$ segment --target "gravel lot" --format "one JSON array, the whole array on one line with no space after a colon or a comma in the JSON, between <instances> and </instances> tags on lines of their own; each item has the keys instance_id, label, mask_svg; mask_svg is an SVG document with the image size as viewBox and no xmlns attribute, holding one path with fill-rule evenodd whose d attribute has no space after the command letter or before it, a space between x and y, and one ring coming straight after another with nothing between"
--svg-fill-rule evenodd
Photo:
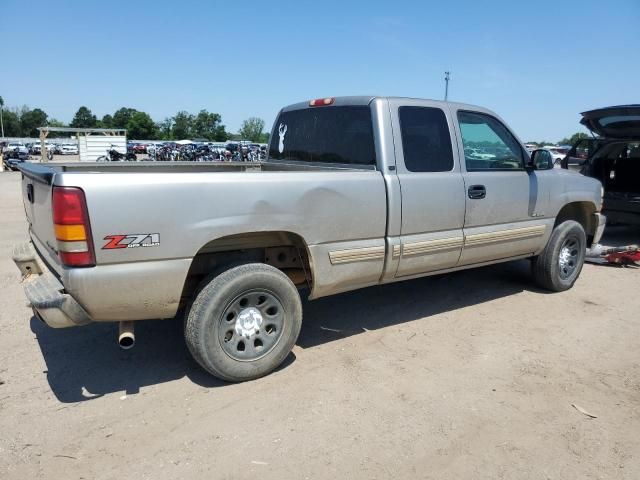
<instances>
[{"instance_id":1,"label":"gravel lot","mask_svg":"<svg viewBox=\"0 0 640 480\"><path fill-rule=\"evenodd\" d=\"M450 479L640 479L640 270L587 265L574 290L551 295L533 288L525 261L363 290L306 303L303 329L297 346L282 369L263 379L243 384L225 384L205 375L189 357L182 337L180 320L138 323L136 349L125 352L117 348L115 323L54 331L32 318L10 256L12 244L27 239L18 173L0 173L0 479L245 478L281 479L392 478ZM617 228L608 230L606 243L640 242L640 231ZM574 408L573 404L598 417L592 419Z\"/></svg>"}]
</instances>

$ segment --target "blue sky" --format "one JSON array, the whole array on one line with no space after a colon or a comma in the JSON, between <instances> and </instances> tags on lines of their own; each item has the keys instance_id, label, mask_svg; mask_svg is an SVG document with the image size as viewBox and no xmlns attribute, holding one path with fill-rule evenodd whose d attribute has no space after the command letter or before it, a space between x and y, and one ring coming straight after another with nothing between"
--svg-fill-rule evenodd
<instances>
[{"instance_id":1,"label":"blue sky","mask_svg":"<svg viewBox=\"0 0 640 480\"><path fill-rule=\"evenodd\" d=\"M196 112L203 109L220 113L229 131L237 131L243 119L254 115L265 119L269 129L280 106L316 97L366 94L442 98L444 90L443 71L452 71L449 99L482 105L492 109L505 118L523 140L557 140L578 130L579 112L611 104L640 103L640 0L475 1L303 1L240 2L202 1L44 1L2 0L0 10L2 20L0 93L8 106L41 107L53 117L68 123L79 106L84 104L100 117L125 105L149 112L156 122L181 110Z\"/></svg>"}]
</instances>

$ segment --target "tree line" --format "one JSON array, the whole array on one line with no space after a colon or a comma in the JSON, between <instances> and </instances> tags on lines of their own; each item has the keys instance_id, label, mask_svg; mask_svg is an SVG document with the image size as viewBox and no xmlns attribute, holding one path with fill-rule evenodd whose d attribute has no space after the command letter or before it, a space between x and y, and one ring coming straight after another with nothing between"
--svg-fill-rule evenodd
<instances>
[{"instance_id":1,"label":"tree line","mask_svg":"<svg viewBox=\"0 0 640 480\"><path fill-rule=\"evenodd\" d=\"M578 140L590 137L586 133L580 132L576 132L572 136L563 138L557 142L542 141L526 142L529 143L534 144L540 147L547 145L574 145Z\"/></svg>"},{"instance_id":2,"label":"tree line","mask_svg":"<svg viewBox=\"0 0 640 480\"><path fill-rule=\"evenodd\" d=\"M87 106L81 106L76 112L69 126L76 128L121 128L127 130L127 137L131 139L163 140L203 139L220 142L243 139L263 143L268 141L269 134L264 131L265 123L261 118L252 117L244 120L237 134L227 132L220 114L211 112L204 109L195 114L184 111L177 112L174 116L166 118L160 122L155 122L148 113L129 107L123 107L98 119ZM54 118L50 118L46 112L39 108L30 109L26 106L2 109L4 132L5 137L39 137L38 127L66 127L64 123ZM71 135L66 133L50 132L49 137L61 137Z\"/></svg>"},{"instance_id":3,"label":"tree line","mask_svg":"<svg viewBox=\"0 0 640 480\"><path fill-rule=\"evenodd\" d=\"M162 140L205 139L210 141L245 140L263 143L268 142L269 133L264 131L265 123L262 119L254 117L244 120L237 134L227 132L220 114L201 110L196 114L181 111L156 123L148 113L124 106L111 114L106 114L99 120L87 106L81 106L75 114L72 121L68 126L80 128L120 128L127 129L127 135L129 139ZM2 110L3 116L4 135L8 137L38 137L38 127L48 126L53 127L65 127L64 123L48 116L46 112L39 108L31 109L25 105L19 108L15 107ZM578 132L555 143L559 145L572 145L580 139L589 137L586 133ZM553 144L555 142L540 141L538 142L527 142L541 146ZM69 134L58 134L51 132L48 137L69 136ZM0 96L0 108L4 107L4 102Z\"/></svg>"}]
</instances>

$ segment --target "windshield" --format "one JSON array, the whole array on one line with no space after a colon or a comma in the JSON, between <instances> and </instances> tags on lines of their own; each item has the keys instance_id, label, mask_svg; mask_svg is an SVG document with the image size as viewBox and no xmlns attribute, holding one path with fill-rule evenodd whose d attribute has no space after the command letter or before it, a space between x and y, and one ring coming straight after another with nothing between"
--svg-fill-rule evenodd
<instances>
[{"instance_id":1,"label":"windshield","mask_svg":"<svg viewBox=\"0 0 640 480\"><path fill-rule=\"evenodd\" d=\"M328 107L315 107L282 112L277 119L269 147L269 160L281 160L360 165L375 165L376 160L370 107L366 106L330 106Z\"/></svg>"}]
</instances>

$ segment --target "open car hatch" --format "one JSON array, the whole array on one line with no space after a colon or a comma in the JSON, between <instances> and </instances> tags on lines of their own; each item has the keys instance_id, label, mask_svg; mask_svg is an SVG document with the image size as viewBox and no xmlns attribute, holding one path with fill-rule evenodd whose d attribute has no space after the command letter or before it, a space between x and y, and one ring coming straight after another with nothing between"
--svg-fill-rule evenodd
<instances>
[{"instance_id":1,"label":"open car hatch","mask_svg":"<svg viewBox=\"0 0 640 480\"><path fill-rule=\"evenodd\" d=\"M599 136L614 139L640 139L640 104L627 105L607 107L593 110L581 113L583 117L580 123Z\"/></svg>"}]
</instances>

